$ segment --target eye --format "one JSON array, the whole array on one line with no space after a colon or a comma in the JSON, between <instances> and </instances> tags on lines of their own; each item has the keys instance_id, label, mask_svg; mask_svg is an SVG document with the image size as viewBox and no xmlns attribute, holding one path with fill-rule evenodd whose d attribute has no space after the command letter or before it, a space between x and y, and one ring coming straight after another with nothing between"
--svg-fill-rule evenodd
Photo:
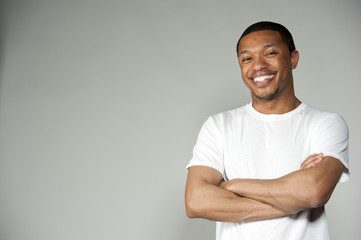
<instances>
[{"instance_id":1,"label":"eye","mask_svg":"<svg viewBox=\"0 0 361 240\"><path fill-rule=\"evenodd\" d=\"M276 52L272 51L267 53L264 55L269 56L276 55Z\"/></svg>"},{"instance_id":2,"label":"eye","mask_svg":"<svg viewBox=\"0 0 361 240\"><path fill-rule=\"evenodd\" d=\"M241 59L241 62L244 63L248 62L253 58L249 57L245 57Z\"/></svg>"}]
</instances>

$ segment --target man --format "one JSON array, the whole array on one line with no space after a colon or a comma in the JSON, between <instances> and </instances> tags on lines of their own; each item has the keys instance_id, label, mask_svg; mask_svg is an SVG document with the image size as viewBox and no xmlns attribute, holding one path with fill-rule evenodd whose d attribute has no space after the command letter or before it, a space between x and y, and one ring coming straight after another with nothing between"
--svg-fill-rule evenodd
<instances>
[{"instance_id":1,"label":"man","mask_svg":"<svg viewBox=\"0 0 361 240\"><path fill-rule=\"evenodd\" d=\"M201 129L193 153L193 157L187 167L188 173L185 198L187 215L191 218L204 218L217 222L217 240L256 240L261 239L324 240L329 239L324 206L329 199L337 183L346 181L349 177L348 164L348 128L342 117L336 114L321 111L306 105L295 97L292 70L296 68L300 56L295 47L291 34L283 25L270 22L260 22L252 25L245 30L237 44L237 53L243 80L251 92L252 102L243 107L209 117Z\"/></svg>"}]
</instances>

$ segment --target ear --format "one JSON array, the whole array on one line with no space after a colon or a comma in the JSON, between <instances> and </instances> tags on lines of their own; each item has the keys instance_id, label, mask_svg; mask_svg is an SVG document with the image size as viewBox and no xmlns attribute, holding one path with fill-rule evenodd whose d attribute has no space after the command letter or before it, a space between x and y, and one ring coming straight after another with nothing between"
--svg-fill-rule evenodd
<instances>
[{"instance_id":1,"label":"ear","mask_svg":"<svg viewBox=\"0 0 361 240\"><path fill-rule=\"evenodd\" d=\"M291 54L291 68L294 69L296 68L299 60L299 52L296 50L294 50Z\"/></svg>"}]
</instances>

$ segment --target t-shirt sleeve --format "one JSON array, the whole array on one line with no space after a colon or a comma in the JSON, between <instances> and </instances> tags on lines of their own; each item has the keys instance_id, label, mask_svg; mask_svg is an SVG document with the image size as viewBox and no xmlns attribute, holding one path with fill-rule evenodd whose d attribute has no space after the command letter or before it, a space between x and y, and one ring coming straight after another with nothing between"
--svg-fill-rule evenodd
<instances>
[{"instance_id":1,"label":"t-shirt sleeve","mask_svg":"<svg viewBox=\"0 0 361 240\"><path fill-rule=\"evenodd\" d=\"M347 125L343 118L339 115L335 114L331 114L325 119L321 123L315 131L316 132L315 139L314 143L312 144L314 148L314 153L322 153L326 156L330 156L336 158L340 160L344 166L344 169L339 181L340 182L346 182L350 176L348 160L348 145L349 133Z\"/></svg>"},{"instance_id":2,"label":"t-shirt sleeve","mask_svg":"<svg viewBox=\"0 0 361 240\"><path fill-rule=\"evenodd\" d=\"M198 135L197 141L193 149L193 156L186 168L189 168L196 165L201 166L207 166L213 168L217 170L224 176L224 171L223 156L221 135L219 129L216 125L213 117L209 117L203 125Z\"/></svg>"}]
</instances>

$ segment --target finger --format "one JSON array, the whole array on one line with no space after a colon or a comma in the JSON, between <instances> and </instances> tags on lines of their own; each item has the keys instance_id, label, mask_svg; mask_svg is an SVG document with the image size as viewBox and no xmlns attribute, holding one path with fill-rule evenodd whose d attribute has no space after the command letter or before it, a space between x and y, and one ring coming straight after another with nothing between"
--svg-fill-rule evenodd
<instances>
[{"instance_id":1,"label":"finger","mask_svg":"<svg viewBox=\"0 0 361 240\"><path fill-rule=\"evenodd\" d=\"M319 155L315 156L309 159L302 165L302 169L304 169L312 167L316 165L321 161L322 161L323 157L322 155Z\"/></svg>"},{"instance_id":2,"label":"finger","mask_svg":"<svg viewBox=\"0 0 361 240\"><path fill-rule=\"evenodd\" d=\"M301 169L303 169L311 167L319 163L322 159L322 157L320 156L316 156L318 157L314 157L310 159L308 159L308 161L303 162L301 165Z\"/></svg>"},{"instance_id":3,"label":"finger","mask_svg":"<svg viewBox=\"0 0 361 240\"><path fill-rule=\"evenodd\" d=\"M318 159L313 160L315 161L310 162L307 164L303 165L301 169L307 169L315 166L322 161L322 158L318 158Z\"/></svg>"},{"instance_id":4,"label":"finger","mask_svg":"<svg viewBox=\"0 0 361 240\"><path fill-rule=\"evenodd\" d=\"M321 153L316 153L318 154L313 154L309 156L305 161L304 159L304 163L306 163L306 164L313 161L318 158L321 157L322 157L323 154Z\"/></svg>"},{"instance_id":5,"label":"finger","mask_svg":"<svg viewBox=\"0 0 361 240\"><path fill-rule=\"evenodd\" d=\"M313 161L311 160L317 156L316 152L315 154L313 154L307 157L303 162L304 163L308 163L306 162Z\"/></svg>"},{"instance_id":6,"label":"finger","mask_svg":"<svg viewBox=\"0 0 361 240\"><path fill-rule=\"evenodd\" d=\"M303 161L301 165L302 167L302 165L306 165L313 161L315 160L313 159L316 159L318 155L317 154L314 154L310 155L310 156L306 158L307 159Z\"/></svg>"},{"instance_id":7,"label":"finger","mask_svg":"<svg viewBox=\"0 0 361 240\"><path fill-rule=\"evenodd\" d=\"M321 161L323 157L323 154L321 153L317 154L313 154L309 156L306 160L302 162L301 167L301 169L303 169L311 166L315 164L319 163L319 161Z\"/></svg>"}]
</instances>

